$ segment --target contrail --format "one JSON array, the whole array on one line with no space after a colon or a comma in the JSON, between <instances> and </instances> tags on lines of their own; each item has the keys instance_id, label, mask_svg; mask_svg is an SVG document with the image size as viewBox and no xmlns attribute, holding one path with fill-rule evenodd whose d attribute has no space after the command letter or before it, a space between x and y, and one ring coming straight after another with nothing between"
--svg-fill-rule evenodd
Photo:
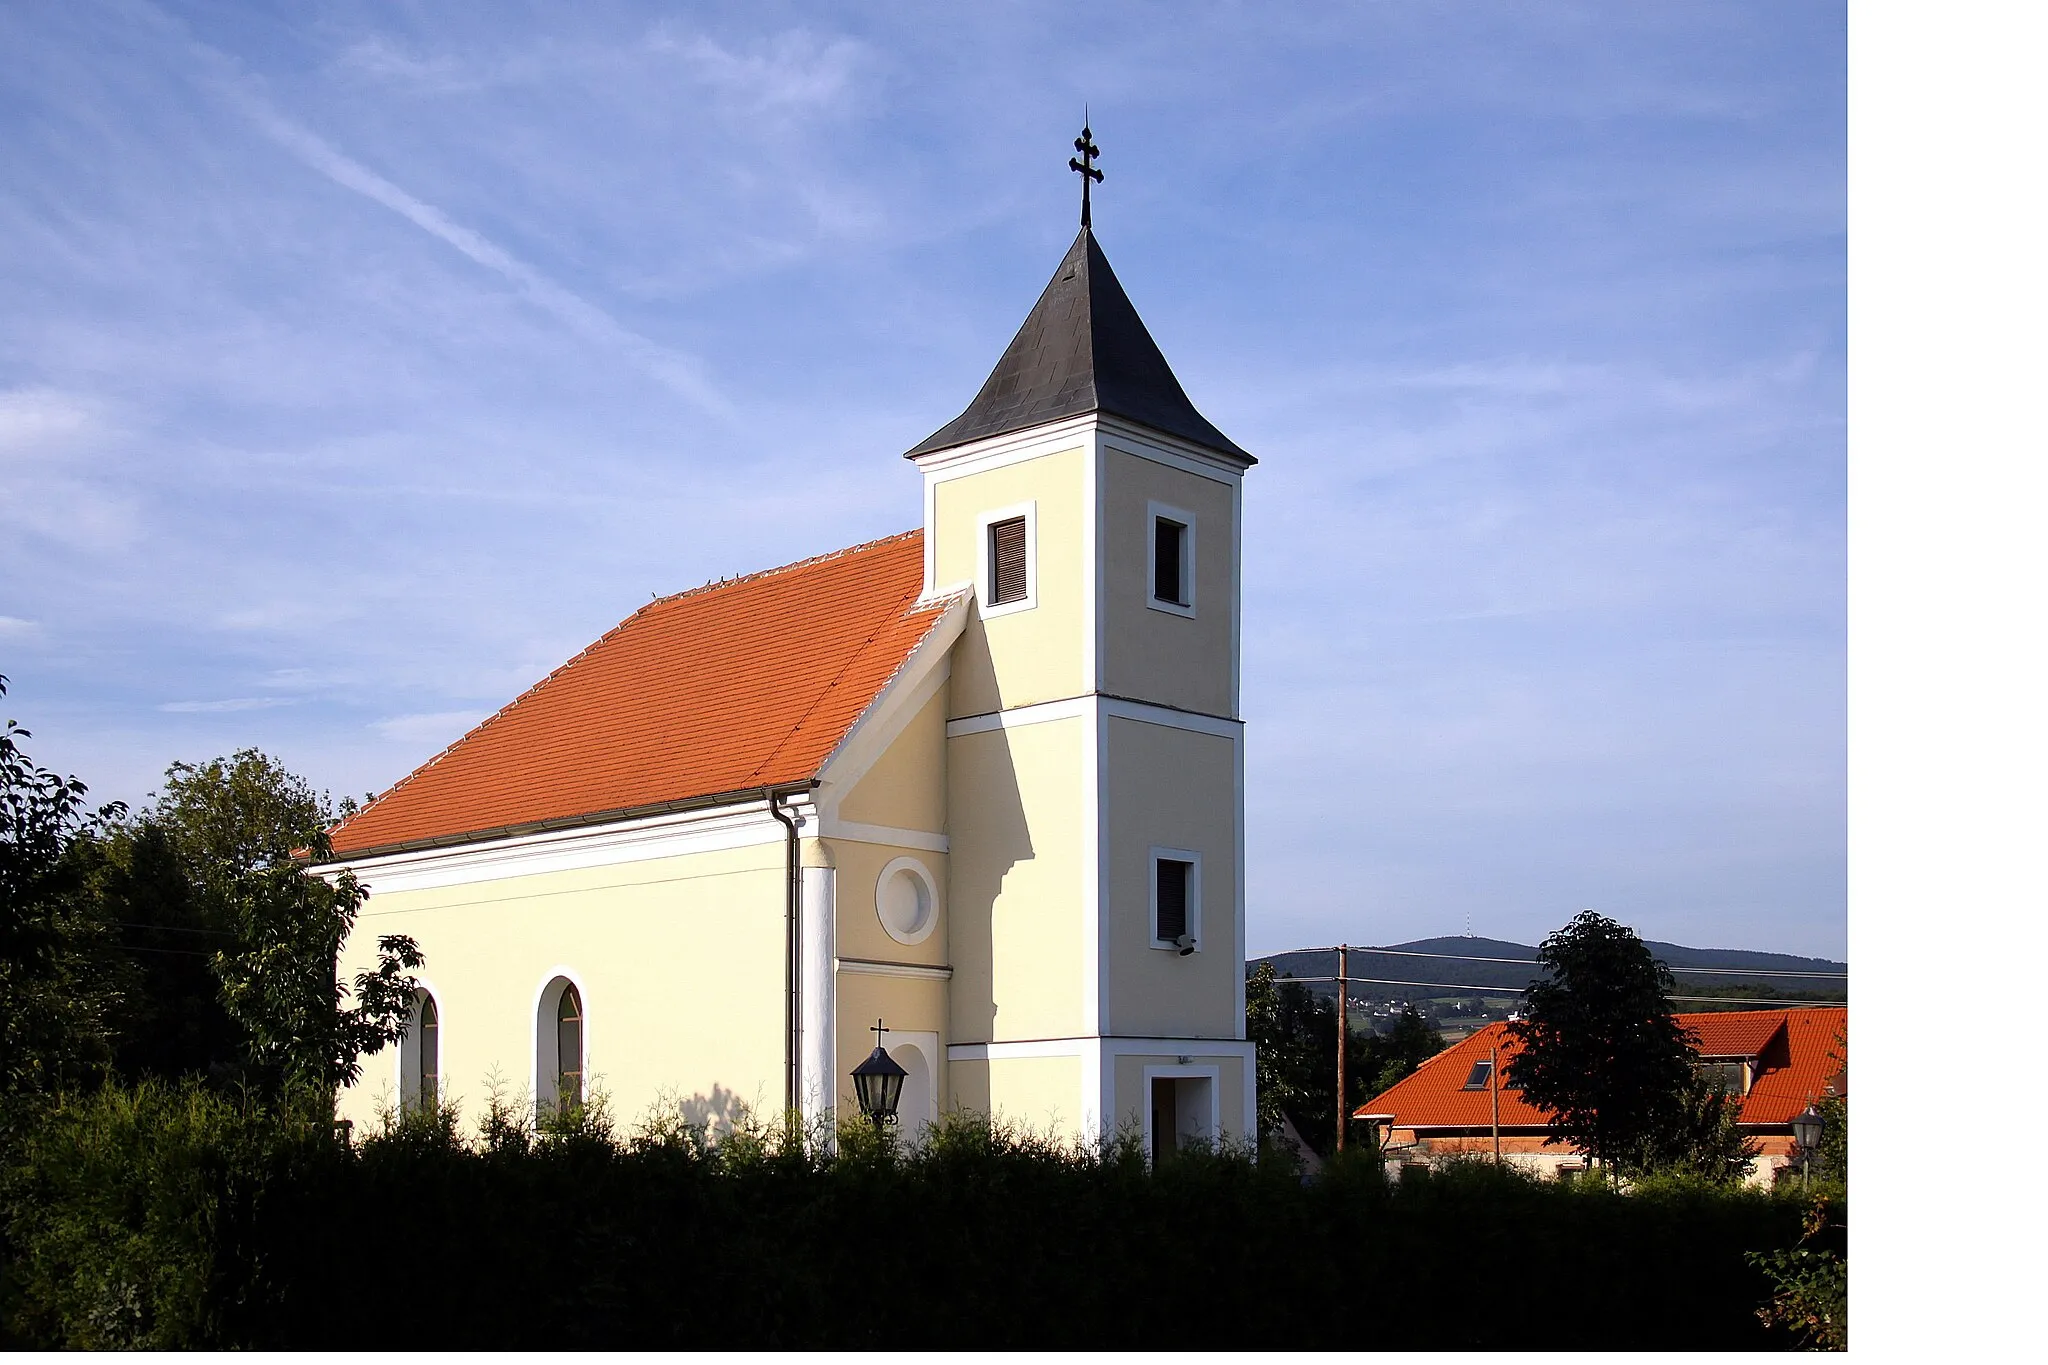
<instances>
[{"instance_id":1,"label":"contrail","mask_svg":"<svg viewBox=\"0 0 2048 1365\"><path fill-rule=\"evenodd\" d=\"M695 358L657 344L621 325L606 312L551 280L498 245L334 148L317 134L280 114L235 73L236 62L226 54L196 42L192 43L221 74L220 90L264 133L308 166L339 185L382 205L480 265L509 279L527 298L585 338L624 353L659 382L708 413L728 422L738 420L732 404L709 382Z\"/></svg>"}]
</instances>

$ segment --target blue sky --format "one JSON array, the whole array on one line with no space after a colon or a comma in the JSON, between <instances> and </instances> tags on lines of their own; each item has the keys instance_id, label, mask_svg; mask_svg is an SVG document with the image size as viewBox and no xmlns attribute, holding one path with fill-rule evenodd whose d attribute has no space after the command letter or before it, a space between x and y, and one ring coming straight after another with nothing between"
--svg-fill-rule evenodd
<instances>
[{"instance_id":1,"label":"blue sky","mask_svg":"<svg viewBox=\"0 0 2048 1365\"><path fill-rule=\"evenodd\" d=\"M168 763L256 744L334 792L382 789L654 594L914 526L919 488L899 454L964 407L1073 235L1076 189L1063 165L1085 99L1104 155L1096 225L1109 258L1199 407L1263 462L1247 478L1245 642L1251 950L1471 931L1530 941L1591 905L1658 939L1836 955L1845 953L1844 14L1826 4L888 5L78 4L0 8L0 663L36 756L115 798L143 797Z\"/></svg>"}]
</instances>

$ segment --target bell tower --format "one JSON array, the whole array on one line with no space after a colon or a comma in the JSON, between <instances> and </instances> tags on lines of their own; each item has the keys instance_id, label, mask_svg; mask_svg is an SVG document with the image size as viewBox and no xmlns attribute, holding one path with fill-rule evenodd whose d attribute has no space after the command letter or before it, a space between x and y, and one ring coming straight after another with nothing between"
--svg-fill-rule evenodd
<instances>
[{"instance_id":1,"label":"bell tower","mask_svg":"<svg viewBox=\"0 0 2048 1365\"><path fill-rule=\"evenodd\" d=\"M1254 459L1195 410L1121 286L1087 219L1026 319L967 409L908 453L924 477L926 593L971 585L973 609L953 653L946 732L952 977L947 1071L952 1104L995 1114L1054 1116L1064 1131L1091 1139L1129 1130L1160 1155L1185 1142L1248 1139L1255 1130L1252 1047L1244 1038L1243 728L1239 713L1241 488ZM1085 187L1102 178L1089 132L1075 142Z\"/></svg>"}]
</instances>

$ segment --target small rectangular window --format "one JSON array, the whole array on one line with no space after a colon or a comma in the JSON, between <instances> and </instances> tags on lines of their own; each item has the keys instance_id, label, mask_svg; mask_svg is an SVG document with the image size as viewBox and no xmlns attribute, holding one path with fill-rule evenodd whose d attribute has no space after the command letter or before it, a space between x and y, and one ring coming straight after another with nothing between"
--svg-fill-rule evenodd
<instances>
[{"instance_id":1,"label":"small rectangular window","mask_svg":"<svg viewBox=\"0 0 2048 1365\"><path fill-rule=\"evenodd\" d=\"M1185 861L1161 858L1155 864L1157 881L1156 894L1157 917L1156 936L1159 941L1171 943L1188 933L1188 896L1191 864Z\"/></svg>"},{"instance_id":2,"label":"small rectangular window","mask_svg":"<svg viewBox=\"0 0 2048 1365\"><path fill-rule=\"evenodd\" d=\"M1465 1090L1484 1090L1489 1088L1493 1064L1490 1059L1481 1059L1474 1064L1463 1086Z\"/></svg>"},{"instance_id":3,"label":"small rectangular window","mask_svg":"<svg viewBox=\"0 0 2048 1365\"><path fill-rule=\"evenodd\" d=\"M1701 1064L1701 1070L1710 1083L1718 1084L1725 1094L1737 1097L1746 1095L1748 1088L1748 1067L1743 1061L1715 1061Z\"/></svg>"},{"instance_id":4,"label":"small rectangular window","mask_svg":"<svg viewBox=\"0 0 2048 1365\"><path fill-rule=\"evenodd\" d=\"M1001 605L1024 600L1028 596L1026 518L1019 516L989 524L989 580L991 587L990 605Z\"/></svg>"},{"instance_id":5,"label":"small rectangular window","mask_svg":"<svg viewBox=\"0 0 2048 1365\"><path fill-rule=\"evenodd\" d=\"M1183 606L1187 605L1184 579L1186 525L1165 517L1154 517L1154 572L1153 595L1156 600Z\"/></svg>"},{"instance_id":6,"label":"small rectangular window","mask_svg":"<svg viewBox=\"0 0 2048 1365\"><path fill-rule=\"evenodd\" d=\"M1150 556L1146 570L1148 581L1147 606L1153 610L1190 618L1195 615L1195 572L1197 530L1193 513L1156 501L1147 504L1147 520Z\"/></svg>"}]
</instances>

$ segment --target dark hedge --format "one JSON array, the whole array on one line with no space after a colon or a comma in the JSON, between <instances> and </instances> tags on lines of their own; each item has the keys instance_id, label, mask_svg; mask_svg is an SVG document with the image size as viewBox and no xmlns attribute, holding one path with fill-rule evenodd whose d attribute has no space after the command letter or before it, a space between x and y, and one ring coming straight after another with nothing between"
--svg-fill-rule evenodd
<instances>
[{"instance_id":1,"label":"dark hedge","mask_svg":"<svg viewBox=\"0 0 2048 1365\"><path fill-rule=\"evenodd\" d=\"M834 1156L754 1130L711 1147L674 1122L621 1142L599 1120L538 1137L498 1112L481 1141L461 1141L451 1122L414 1121L344 1148L316 1106L280 1116L205 1095L146 1087L66 1105L9 1146L5 1312L13 1345L323 1348L989 1348L1742 1349L1784 1345L1755 1316L1771 1287L1743 1253L1798 1245L1802 1210L1795 1198L1685 1184L1648 1184L1629 1193L1537 1182L1478 1163L1388 1181L1362 1162L1305 1183L1276 1160L1195 1154L1150 1173L1130 1143L1087 1154L962 1120L906 1155L854 1134Z\"/></svg>"}]
</instances>

